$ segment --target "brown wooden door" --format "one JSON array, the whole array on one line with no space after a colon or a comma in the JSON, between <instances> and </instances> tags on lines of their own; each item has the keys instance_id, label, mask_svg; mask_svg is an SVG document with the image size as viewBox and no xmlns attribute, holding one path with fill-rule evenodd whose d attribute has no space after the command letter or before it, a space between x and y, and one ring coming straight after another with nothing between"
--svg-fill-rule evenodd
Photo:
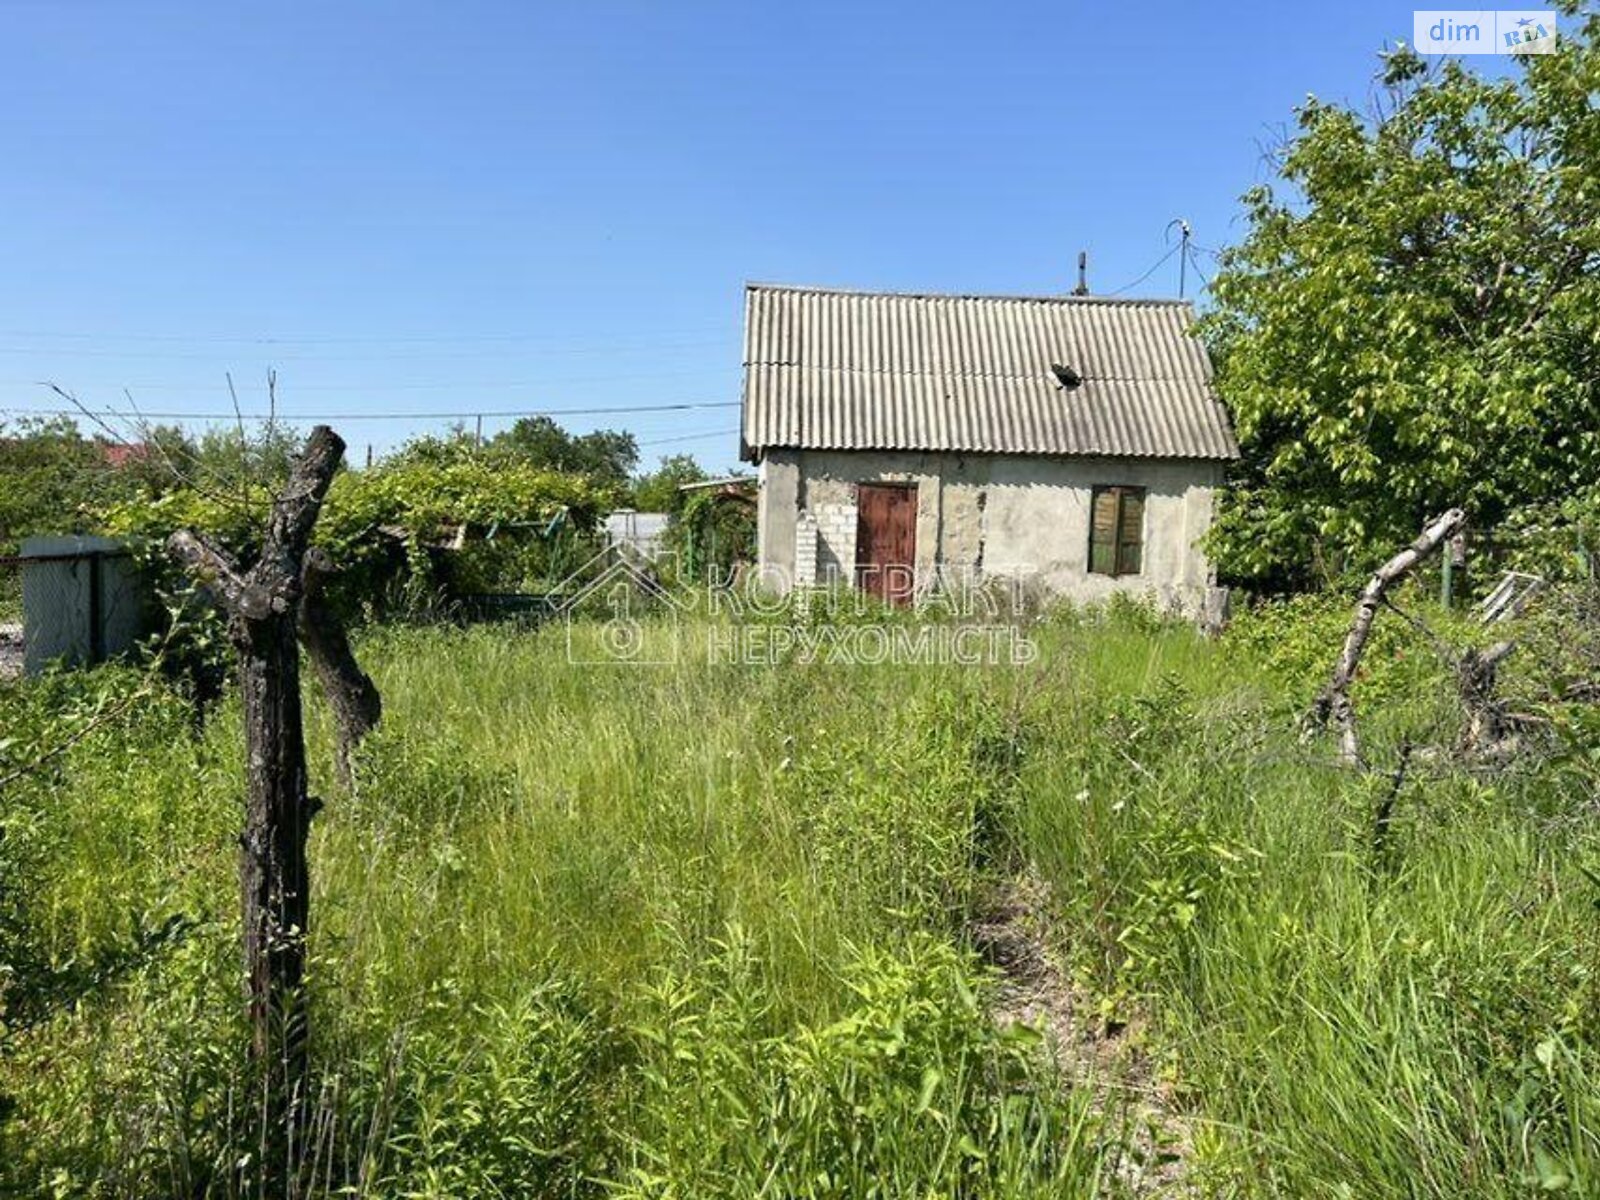
<instances>
[{"instance_id":1,"label":"brown wooden door","mask_svg":"<svg viewBox=\"0 0 1600 1200\"><path fill-rule=\"evenodd\" d=\"M856 552L856 579L858 588L891 604L904 605L911 603L914 592L915 535L916 523L916 486L912 484L863 484L858 487L858 522Z\"/></svg>"}]
</instances>

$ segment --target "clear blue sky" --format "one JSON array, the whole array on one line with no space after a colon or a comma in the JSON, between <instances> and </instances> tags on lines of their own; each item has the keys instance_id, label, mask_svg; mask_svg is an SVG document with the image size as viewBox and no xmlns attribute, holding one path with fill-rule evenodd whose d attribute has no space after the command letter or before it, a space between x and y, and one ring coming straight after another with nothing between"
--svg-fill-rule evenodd
<instances>
[{"instance_id":1,"label":"clear blue sky","mask_svg":"<svg viewBox=\"0 0 1600 1200\"><path fill-rule=\"evenodd\" d=\"M1237 195L1266 176L1261 151L1308 93L1363 102L1383 42L1410 36L1412 8L1359 0L1330 8L1292 4L810 3L178 5L12 0L0 13L0 245L0 407L53 406L38 380L56 380L93 406L124 406L124 386L144 411L226 411L225 371L232 371L247 411L264 408L266 369L278 369L280 410L297 415L481 411L737 401L742 283L755 280L898 289L1051 293L1071 287L1077 250L1089 249L1094 291L1124 287L1163 254L1167 222L1185 215L1199 244L1216 248L1239 236ZM737 409L563 418L570 428L621 427L636 432L646 461L686 450L714 469L735 464ZM357 459L447 420L336 420ZM1175 295L1177 258L1130 294Z\"/></svg>"}]
</instances>

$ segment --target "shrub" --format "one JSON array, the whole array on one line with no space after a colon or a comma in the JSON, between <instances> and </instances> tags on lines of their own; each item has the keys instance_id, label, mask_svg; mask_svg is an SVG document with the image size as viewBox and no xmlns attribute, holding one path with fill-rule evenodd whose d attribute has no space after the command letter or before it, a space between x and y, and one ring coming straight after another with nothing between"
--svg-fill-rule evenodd
<instances>
[{"instance_id":1,"label":"shrub","mask_svg":"<svg viewBox=\"0 0 1600 1200\"><path fill-rule=\"evenodd\" d=\"M581 533L591 527L612 494L582 477L536 467L514 458L460 453L442 456L403 456L363 471L341 471L331 487L313 537L342 568L333 595L351 613L389 598L415 602L451 585L461 591L494 590L525 585L538 575L560 575L572 567L573 544L552 536L562 530ZM106 508L101 517L108 532L137 539L156 549L147 561L160 567L159 545L174 529L194 528L245 559L253 553L272 493L268 483L246 485L236 494L184 486L154 497L123 500ZM461 533L463 551L441 550Z\"/></svg>"}]
</instances>

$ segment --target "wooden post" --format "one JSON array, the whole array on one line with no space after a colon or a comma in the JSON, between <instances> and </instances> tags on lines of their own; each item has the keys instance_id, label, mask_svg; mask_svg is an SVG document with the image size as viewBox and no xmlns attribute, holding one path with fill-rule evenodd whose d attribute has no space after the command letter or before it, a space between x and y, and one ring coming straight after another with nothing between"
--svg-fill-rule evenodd
<instances>
[{"instance_id":1,"label":"wooden post","mask_svg":"<svg viewBox=\"0 0 1600 1200\"><path fill-rule=\"evenodd\" d=\"M304 1125L307 1078L307 1021L302 987L309 913L309 886L306 846L309 824L318 803L308 795L300 691L298 642L304 558L313 526L344 449L344 442L325 425L314 428L269 516L260 558L243 573L223 551L188 530L173 533L167 548L204 582L227 612L229 635L236 652L246 737L246 810L240 865L251 1050L262 1090L261 1155L246 1189L276 1196L296 1194L294 1179L299 1133Z\"/></svg>"}]
</instances>

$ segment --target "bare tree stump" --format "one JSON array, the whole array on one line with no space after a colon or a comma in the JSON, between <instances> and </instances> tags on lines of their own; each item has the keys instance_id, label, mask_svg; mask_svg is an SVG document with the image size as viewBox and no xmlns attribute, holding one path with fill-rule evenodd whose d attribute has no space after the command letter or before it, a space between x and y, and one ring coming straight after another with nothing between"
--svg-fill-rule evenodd
<instances>
[{"instance_id":1,"label":"bare tree stump","mask_svg":"<svg viewBox=\"0 0 1600 1200\"><path fill-rule=\"evenodd\" d=\"M294 1160L305 1113L307 1062L307 1023L303 987L310 890L305 843L317 802L308 795L300 690L298 637L305 556L312 528L345 447L328 426L315 427L269 515L260 558L243 573L224 552L188 530L172 534L167 549L197 575L224 607L237 660L246 736L246 809L241 858L244 946L253 1061L259 1070L262 1100L261 1153L254 1190L277 1196L294 1194Z\"/></svg>"},{"instance_id":2,"label":"bare tree stump","mask_svg":"<svg viewBox=\"0 0 1600 1200\"><path fill-rule=\"evenodd\" d=\"M1459 692L1467 718L1461 749L1467 755L1491 754L1505 748L1510 731L1504 703L1495 697L1498 669L1501 662L1515 650L1516 642L1500 641L1482 651L1467 649L1457 663L1457 679Z\"/></svg>"},{"instance_id":3,"label":"bare tree stump","mask_svg":"<svg viewBox=\"0 0 1600 1200\"><path fill-rule=\"evenodd\" d=\"M1461 509L1451 509L1429 524L1412 544L1381 566L1363 589L1340 656L1328 685L1320 693L1307 716L1306 729L1310 734L1333 724L1340 734L1340 758L1350 765L1360 765L1361 758L1354 714L1349 693L1379 607L1388 589L1404 577L1464 525L1465 517Z\"/></svg>"}]
</instances>

